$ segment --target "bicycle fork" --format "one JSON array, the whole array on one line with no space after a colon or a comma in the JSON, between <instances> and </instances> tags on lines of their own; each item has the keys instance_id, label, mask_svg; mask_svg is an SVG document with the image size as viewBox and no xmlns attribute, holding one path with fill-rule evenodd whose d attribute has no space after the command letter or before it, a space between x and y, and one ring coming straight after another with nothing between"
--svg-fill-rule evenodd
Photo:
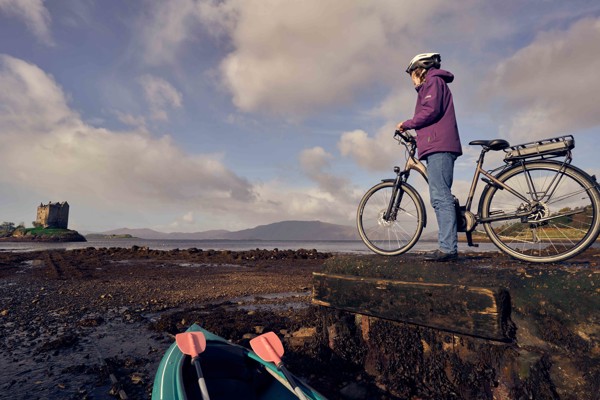
<instances>
[{"instance_id":1,"label":"bicycle fork","mask_svg":"<svg viewBox=\"0 0 600 400\"><path fill-rule=\"evenodd\" d=\"M388 204L388 207L383 217L386 222L392 221L396 219L397 215L402 199L404 192L402 188L402 184L407 178L407 173L401 173L399 167L394 167L394 171L397 175L392 193L392 195ZM402 178L406 174L406 177Z\"/></svg>"}]
</instances>

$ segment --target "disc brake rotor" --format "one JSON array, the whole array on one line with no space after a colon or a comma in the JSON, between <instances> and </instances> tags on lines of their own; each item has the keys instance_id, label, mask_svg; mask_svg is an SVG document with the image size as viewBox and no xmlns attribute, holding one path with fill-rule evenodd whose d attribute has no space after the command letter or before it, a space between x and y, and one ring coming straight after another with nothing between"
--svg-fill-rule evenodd
<instances>
[{"instance_id":1,"label":"disc brake rotor","mask_svg":"<svg viewBox=\"0 0 600 400\"><path fill-rule=\"evenodd\" d=\"M384 210L381 210L378 217L378 224L379 226L388 227L392 226L393 222L394 221L386 221L384 217L386 213L386 212L385 208Z\"/></svg>"},{"instance_id":2,"label":"disc brake rotor","mask_svg":"<svg viewBox=\"0 0 600 400\"><path fill-rule=\"evenodd\" d=\"M549 207L544 203L539 203L535 208L529 218L530 221L536 221L544 218L550 215Z\"/></svg>"}]
</instances>

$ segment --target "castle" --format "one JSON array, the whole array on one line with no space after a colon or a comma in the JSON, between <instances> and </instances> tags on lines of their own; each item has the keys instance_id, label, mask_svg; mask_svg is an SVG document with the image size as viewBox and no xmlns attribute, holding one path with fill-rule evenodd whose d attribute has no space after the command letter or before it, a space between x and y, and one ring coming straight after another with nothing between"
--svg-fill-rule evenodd
<instances>
[{"instance_id":1,"label":"castle","mask_svg":"<svg viewBox=\"0 0 600 400\"><path fill-rule=\"evenodd\" d=\"M50 202L46 205L40 204L37 209L36 225L46 228L68 229L69 204L66 201L61 203L54 203Z\"/></svg>"}]
</instances>

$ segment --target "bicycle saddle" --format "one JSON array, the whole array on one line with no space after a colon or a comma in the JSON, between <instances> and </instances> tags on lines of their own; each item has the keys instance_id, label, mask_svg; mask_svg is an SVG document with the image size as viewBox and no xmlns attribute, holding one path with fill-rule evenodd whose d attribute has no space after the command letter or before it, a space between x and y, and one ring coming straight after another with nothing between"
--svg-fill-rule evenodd
<instances>
[{"instance_id":1,"label":"bicycle saddle","mask_svg":"<svg viewBox=\"0 0 600 400\"><path fill-rule=\"evenodd\" d=\"M478 140L472 141L468 144L471 145L480 145L491 150L496 151L503 150L509 147L510 147L510 145L506 140L500 139L494 139L492 140Z\"/></svg>"}]
</instances>

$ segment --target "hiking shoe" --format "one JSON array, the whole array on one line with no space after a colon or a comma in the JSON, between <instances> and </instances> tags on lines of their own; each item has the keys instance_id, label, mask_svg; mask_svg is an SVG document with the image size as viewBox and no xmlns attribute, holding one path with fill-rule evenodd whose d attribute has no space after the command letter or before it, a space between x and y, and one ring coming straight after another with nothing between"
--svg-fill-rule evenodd
<instances>
[{"instance_id":1,"label":"hiking shoe","mask_svg":"<svg viewBox=\"0 0 600 400\"><path fill-rule=\"evenodd\" d=\"M438 249L432 252L425 254L424 259L426 261L440 262L457 260L459 254L455 253L447 253L442 251Z\"/></svg>"}]
</instances>

